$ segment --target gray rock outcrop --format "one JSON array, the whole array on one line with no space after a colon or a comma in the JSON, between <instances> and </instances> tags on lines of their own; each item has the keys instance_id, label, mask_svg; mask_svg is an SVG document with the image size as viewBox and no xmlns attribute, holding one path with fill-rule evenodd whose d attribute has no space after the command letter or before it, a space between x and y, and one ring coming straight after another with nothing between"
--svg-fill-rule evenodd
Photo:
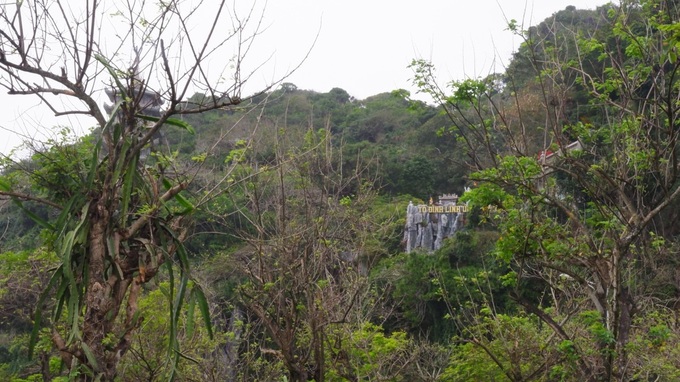
<instances>
[{"instance_id":1,"label":"gray rock outcrop","mask_svg":"<svg viewBox=\"0 0 680 382\"><path fill-rule=\"evenodd\" d=\"M405 243L405 252L409 253L415 250L422 250L426 252L433 252L441 247L444 239L450 237L458 230L459 222L464 212L451 212L454 211L465 211L467 206L457 206L455 202L450 202L426 205L415 205L410 201L406 213L406 219L403 242Z\"/></svg>"}]
</instances>

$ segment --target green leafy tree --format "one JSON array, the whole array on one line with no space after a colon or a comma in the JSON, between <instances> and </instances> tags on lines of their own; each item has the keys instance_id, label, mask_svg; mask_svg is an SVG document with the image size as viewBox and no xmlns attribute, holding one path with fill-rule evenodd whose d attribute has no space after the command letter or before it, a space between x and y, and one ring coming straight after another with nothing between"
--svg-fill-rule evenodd
<instances>
[{"instance_id":1,"label":"green leafy tree","mask_svg":"<svg viewBox=\"0 0 680 382\"><path fill-rule=\"evenodd\" d=\"M662 288L649 288L655 277L654 267L667 260L674 240L666 223L680 197L678 170L678 93L676 28L680 11L674 1L639 0L601 8L598 18L607 21L603 30L571 30L570 44L552 44L552 40L532 40L530 30L524 47L534 78L545 123L540 129L542 144L526 121L516 87L497 93L486 78L452 82L451 88L444 92L436 83L432 66L426 62L415 62L416 81L442 104L466 148L475 181L488 183L464 197L497 226L501 234L496 244L496 256L512 265L513 297L527 313L536 316L561 340L573 345L571 375L582 380L630 380L638 371L630 367L633 356L628 347L636 327L632 324L644 305L647 310L672 309L674 298L657 300ZM579 100L598 112L597 120L581 120L565 111L572 89L583 89ZM531 296L529 283L539 279L550 298L549 303ZM558 24L544 24L552 28L552 36L570 36L556 29ZM566 45L575 50L575 58L564 53ZM575 288L560 281L567 279L579 286ZM675 285L669 277L662 283Z\"/></svg>"},{"instance_id":2,"label":"green leafy tree","mask_svg":"<svg viewBox=\"0 0 680 382\"><path fill-rule=\"evenodd\" d=\"M182 356L177 365L167 361L167 348L173 325L166 313L170 308L168 296L172 293L176 295L178 291L170 292L168 282L161 282L157 288L139 299L139 307L140 315L147 317L140 325L140 329L134 334L128 356L123 359L120 366L121 374L120 381L161 380L167 380L172 374L176 373L176 380L183 381L193 381L199 374L204 381L217 381L224 380L225 376L221 375L216 363L218 359L213 356L220 347L224 345L226 337L224 333L217 334L211 338L209 331L201 325L196 325L201 319L200 312L196 310L197 304L184 304L174 334L180 344Z\"/></svg>"},{"instance_id":3,"label":"green leafy tree","mask_svg":"<svg viewBox=\"0 0 680 382\"><path fill-rule=\"evenodd\" d=\"M342 353L342 357L336 357L332 362L336 365L326 375L328 381L364 380L379 380L402 381L406 380L405 372L413 361L412 345L405 332L397 331L387 335L381 328L367 322L360 328L353 331L340 340L346 343L343 349L335 349Z\"/></svg>"},{"instance_id":4,"label":"green leafy tree","mask_svg":"<svg viewBox=\"0 0 680 382\"><path fill-rule=\"evenodd\" d=\"M420 252L404 253L385 258L373 271L371 278L377 289L384 291L391 296L387 303L395 313L386 318L385 327L389 329L405 329L416 335L427 334L427 339L434 342L447 343L451 337L459 334L467 326L475 323L474 313L493 299L496 311L509 313L514 311L513 307L503 295L505 283L502 277L507 271L503 262L499 262L489 254L497 237L496 232L464 230L443 242L442 248L431 254L425 254Z\"/></svg>"}]
</instances>

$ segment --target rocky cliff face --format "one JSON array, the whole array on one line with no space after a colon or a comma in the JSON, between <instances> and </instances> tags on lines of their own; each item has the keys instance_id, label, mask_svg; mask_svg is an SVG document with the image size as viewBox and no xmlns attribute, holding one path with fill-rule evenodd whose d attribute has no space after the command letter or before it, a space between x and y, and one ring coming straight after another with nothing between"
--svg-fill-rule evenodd
<instances>
[{"instance_id":1,"label":"rocky cliff face","mask_svg":"<svg viewBox=\"0 0 680 382\"><path fill-rule=\"evenodd\" d=\"M407 213L404 234L405 251L408 253L419 249L428 252L432 252L440 248L444 239L451 236L457 231L461 217L465 210L464 206L458 206L454 203L445 203L434 205L414 205L411 201L407 208Z\"/></svg>"}]
</instances>

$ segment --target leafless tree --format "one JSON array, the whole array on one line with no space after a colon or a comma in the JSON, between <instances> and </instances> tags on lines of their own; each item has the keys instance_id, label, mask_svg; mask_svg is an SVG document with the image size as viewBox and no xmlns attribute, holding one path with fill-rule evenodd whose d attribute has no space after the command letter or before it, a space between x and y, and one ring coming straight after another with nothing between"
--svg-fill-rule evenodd
<instances>
[{"instance_id":1,"label":"leafless tree","mask_svg":"<svg viewBox=\"0 0 680 382\"><path fill-rule=\"evenodd\" d=\"M130 347L131 336L144 318L138 316L137 302L142 285L152 279L165 263L171 272L175 256L180 273L178 294L172 297L174 323L185 294L205 303L201 290L187 291L188 263L182 244L188 228L187 214L194 207L182 194L193 178L171 173L158 165L155 169L140 165L147 149L164 125L170 124L191 131L192 127L174 116L235 107L244 101L244 88L254 72L262 63L247 63L262 25L261 8L256 4L242 11L227 1L115 1L92 0L77 3L57 0L34 0L0 4L0 86L12 95L36 97L57 116L78 116L90 119L98 139L83 152L78 164L64 167L69 183L55 182L60 191L39 195L20 193L5 181L0 188L1 197L40 202L55 209L60 217L54 222L38 221L54 233L54 248L63 260L47 287L56 293L57 308L51 320L53 341L72 374L83 380L114 380L120 359ZM109 117L102 107L102 89L106 89L111 102ZM56 163L63 159L58 148L45 149ZM40 321L42 314L40 305L35 318ZM175 344L173 359L180 356ZM257 91L264 92L271 85L264 85Z\"/></svg>"}]
</instances>

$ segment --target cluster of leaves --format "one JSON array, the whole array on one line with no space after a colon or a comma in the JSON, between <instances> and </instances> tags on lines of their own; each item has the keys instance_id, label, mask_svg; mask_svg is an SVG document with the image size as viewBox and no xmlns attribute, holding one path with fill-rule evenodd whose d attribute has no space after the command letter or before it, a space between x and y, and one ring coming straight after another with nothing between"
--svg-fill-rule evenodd
<instances>
[{"instance_id":1,"label":"cluster of leaves","mask_svg":"<svg viewBox=\"0 0 680 382\"><path fill-rule=\"evenodd\" d=\"M552 371L541 378L629 379L642 374L649 378L666 378L677 370L674 364L665 362L658 375L646 368L646 363L629 351L630 346L648 335L670 338L673 331L665 324L640 330L633 323L636 318L661 316L677 302L677 283L665 275L654 280L652 269L675 266L669 255L677 244L675 230L667 226L666 216L676 216L674 209L678 202L677 109L678 86L675 26L680 15L676 2L640 0L580 12L570 7L524 32L512 21L510 29L525 39L506 74L506 87L496 94L484 86L487 80L454 81L447 94L434 84L433 68L426 62L416 63L416 77L426 93L434 95L454 123L454 132L461 136L475 172L469 178L483 184L464 196L477 213L479 222L500 232L493 255L511 267L512 297L526 312L551 329L548 336L560 337L562 342L542 345L563 354L543 355L544 369ZM520 365L505 364L501 356L512 352L507 349L495 349L469 331L461 351L474 350L491 365L489 373L503 374L509 380L526 380L528 371ZM535 94L542 105L535 111L525 103L529 94ZM533 132L529 124L542 119L545 125ZM492 333L492 328L484 327L480 333ZM503 329L509 337L516 329ZM496 313L493 323L504 317ZM531 357L514 355L529 361Z\"/></svg>"}]
</instances>

